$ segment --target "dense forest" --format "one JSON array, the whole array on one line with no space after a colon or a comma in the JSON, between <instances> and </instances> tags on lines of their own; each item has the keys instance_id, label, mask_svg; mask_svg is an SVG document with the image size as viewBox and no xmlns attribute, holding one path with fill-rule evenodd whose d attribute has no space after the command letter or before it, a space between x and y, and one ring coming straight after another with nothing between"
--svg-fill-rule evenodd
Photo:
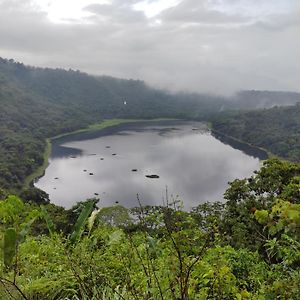
<instances>
[{"instance_id":1,"label":"dense forest","mask_svg":"<svg viewBox=\"0 0 300 300\"><path fill-rule=\"evenodd\" d=\"M0 242L0 299L112 299L148 299L171 299L175 300L200 299L253 299L260 300L283 299L299 299L300 265L300 164L274 159L265 160L261 168L248 178L233 180L224 194L224 202L214 202L201 204L188 212L182 210L181 202L175 202L166 195L166 206L144 206L128 209L118 205L103 208L97 199L91 199L78 203L69 210L49 203L46 193L33 188L23 189L24 179L43 163L47 138L79 129L112 118L124 118L147 119L163 117L209 121L218 132L269 150L273 153L290 160L299 161L300 153L300 115L299 94L249 91L240 93L230 100L222 97L181 93L175 95L151 88L141 81L124 80L107 77L93 77L75 70L44 69L25 66L12 60L0 59ZM272 106L285 104L295 105L284 107ZM244 111L259 108L269 108L264 110Z\"/></svg>"},{"instance_id":2,"label":"dense forest","mask_svg":"<svg viewBox=\"0 0 300 300\"><path fill-rule=\"evenodd\" d=\"M0 58L0 158L0 187L13 191L19 192L23 186L25 178L44 162L43 154L46 144L46 138L82 128L94 123L100 123L103 119L116 118L124 118L147 119L165 117L210 121L217 113L235 109L253 109L299 102L300 94L294 93L260 92L255 91L241 92L231 99L209 95L190 94L186 93L174 94L151 88L141 81L117 79L105 76L97 77L88 75L79 71L58 69L47 69L30 67L14 61ZM279 141L274 140L270 150L279 155L297 160L297 150L291 149L292 138L285 142L290 148L286 150ZM268 148L268 141L263 134L260 139L265 139L265 143L243 137L242 138L251 143ZM291 126L277 132L278 137L289 136L289 132L295 129ZM290 117L285 115L287 111L278 109L283 121ZM223 131L228 135L232 126L228 123ZM220 122L214 126L221 131ZM262 125L269 127L269 119ZM247 130L253 132L250 125ZM235 122L234 118L227 122ZM233 132L233 136L241 138ZM282 147L280 151L275 149Z\"/></svg>"},{"instance_id":3,"label":"dense forest","mask_svg":"<svg viewBox=\"0 0 300 300\"><path fill-rule=\"evenodd\" d=\"M224 134L263 148L278 156L297 162L300 162L300 105L284 107L276 107L269 109L254 111L235 113L228 113L214 118L213 123L214 130Z\"/></svg>"},{"instance_id":4,"label":"dense forest","mask_svg":"<svg viewBox=\"0 0 300 300\"><path fill-rule=\"evenodd\" d=\"M239 92L232 98L231 105L231 109L247 110L262 109L266 109L271 108L277 106L291 106L295 105L300 102L300 93L291 92L269 91L258 91L255 90L251 91L243 91Z\"/></svg>"},{"instance_id":5,"label":"dense forest","mask_svg":"<svg viewBox=\"0 0 300 300\"><path fill-rule=\"evenodd\" d=\"M185 105L181 98L173 96L165 92L149 88L142 81L123 80L106 77L93 77L78 71L55 69L45 69L28 67L10 60L0 59L0 155L1 159L0 168L0 187L18 190L22 187L25 177L42 164L45 145L45 139L63 133L72 131L109 118L140 118L145 119L161 117L172 117L181 118L185 116L202 117L210 114L220 107L219 99L211 102L209 97L203 96L200 100L191 95L186 97L190 105Z\"/></svg>"},{"instance_id":6,"label":"dense forest","mask_svg":"<svg viewBox=\"0 0 300 300\"><path fill-rule=\"evenodd\" d=\"M130 210L118 205L112 207L102 208L97 206L97 199L90 199L75 206L68 210L50 204L40 207L35 204L21 201L18 197L2 192L0 204L0 232L2 244L0 255L0 295L1 299L132 299L171 299L176 300L203 299L250 299L263 300L280 299L299 300L300 263L300 165L273 159L264 162L262 168L249 178L234 180L224 195L226 203L207 203L199 205L189 212L182 211L180 203L169 202L165 207L137 207Z\"/></svg>"}]
</instances>

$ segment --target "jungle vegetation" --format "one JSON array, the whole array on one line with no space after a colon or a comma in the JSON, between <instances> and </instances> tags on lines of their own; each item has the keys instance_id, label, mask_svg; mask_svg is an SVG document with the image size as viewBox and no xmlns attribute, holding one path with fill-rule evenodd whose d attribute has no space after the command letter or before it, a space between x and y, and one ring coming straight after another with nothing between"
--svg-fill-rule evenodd
<instances>
[{"instance_id":1,"label":"jungle vegetation","mask_svg":"<svg viewBox=\"0 0 300 300\"><path fill-rule=\"evenodd\" d=\"M212 119L213 129L223 134L233 137L237 139L268 150L270 152L280 157L296 162L300 162L300 104L294 106L280 107L276 107L269 109L235 113L225 113L222 115Z\"/></svg>"},{"instance_id":2,"label":"jungle vegetation","mask_svg":"<svg viewBox=\"0 0 300 300\"><path fill-rule=\"evenodd\" d=\"M139 206L129 209L118 205L102 208L100 199L91 199L78 203L69 210L49 203L48 195L42 191L31 187L23 189L25 178L44 162L44 153L47 138L84 128L106 119L117 118L147 119L165 117L210 121L214 129L233 137L267 149L273 153L291 160L299 161L299 105L244 112L232 110L254 109L261 104L257 97L262 94L252 91L240 95L231 102L220 97L204 95L184 94L175 95L150 88L142 81L124 80L107 77L93 77L75 70L44 69L25 66L12 60L0 59L0 295L0 299L167 299L179 300L196 299L255 299L259 300L284 299L299 299L300 263L300 164L276 159L265 160L262 167L249 178L233 180L224 195L224 202L214 202L201 204L190 211L183 211L181 203L166 198L166 206ZM288 96L291 105L298 101L298 94L271 93L263 92L267 107L282 103L280 99Z\"/></svg>"},{"instance_id":3,"label":"jungle vegetation","mask_svg":"<svg viewBox=\"0 0 300 300\"><path fill-rule=\"evenodd\" d=\"M249 178L237 179L232 182L224 195L226 202L222 203L216 202L200 204L189 212L182 210L180 203L174 203L170 198L167 206L145 207L139 206L130 210L118 205L105 208L101 207L101 199L92 199L79 203L69 210L49 204L40 206L33 202L23 201L16 196L1 192L0 211L1 228L0 295L1 299L154 299L171 299L175 300L198 299L267 299L299 299L300 263L300 165L273 159L264 162L263 167Z\"/></svg>"}]
</instances>

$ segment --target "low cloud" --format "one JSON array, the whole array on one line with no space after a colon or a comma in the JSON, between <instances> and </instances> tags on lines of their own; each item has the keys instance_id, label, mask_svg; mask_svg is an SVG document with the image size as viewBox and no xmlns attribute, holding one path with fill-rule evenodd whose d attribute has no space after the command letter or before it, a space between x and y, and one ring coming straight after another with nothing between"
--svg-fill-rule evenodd
<instances>
[{"instance_id":1,"label":"low cloud","mask_svg":"<svg viewBox=\"0 0 300 300\"><path fill-rule=\"evenodd\" d=\"M0 1L0 56L11 58L33 65L79 69L94 74L103 74L120 77L142 79L152 85L176 91L180 90L201 92L228 93L242 89L299 90L300 64L297 53L300 48L300 4L294 0L280 1L262 1L257 4L248 0L223 1L209 0L183 0L177 5L165 10L149 18L143 11L133 9L139 1L113 0L105 4L94 3L83 8L88 14L81 23L77 20L61 23L53 23L47 17L47 13L38 9L33 1L18 0Z\"/></svg>"}]
</instances>

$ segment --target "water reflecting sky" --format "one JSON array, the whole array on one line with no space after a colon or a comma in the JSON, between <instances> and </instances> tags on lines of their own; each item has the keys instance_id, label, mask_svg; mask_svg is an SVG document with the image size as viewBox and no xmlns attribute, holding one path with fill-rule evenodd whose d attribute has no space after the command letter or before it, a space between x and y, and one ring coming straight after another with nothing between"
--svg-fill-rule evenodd
<instances>
[{"instance_id":1,"label":"water reflecting sky","mask_svg":"<svg viewBox=\"0 0 300 300\"><path fill-rule=\"evenodd\" d=\"M190 122L177 125L145 125L119 126L117 130L102 136L89 139L84 139L83 135L54 142L49 165L44 175L35 185L48 193L52 202L69 208L75 203L95 196L100 198L100 205L106 206L113 205L116 201L127 207L133 207L138 205L136 195L139 194L142 204L159 205L163 204L167 185L169 195L183 200L184 208L188 209L206 201L222 200L222 195L228 186L228 182L236 178L241 178L251 175L253 171L259 167L260 160L221 142L210 134L201 123ZM159 175L158 179L145 178L146 175ZM131 171L137 169L136 173Z\"/></svg>"}]
</instances>

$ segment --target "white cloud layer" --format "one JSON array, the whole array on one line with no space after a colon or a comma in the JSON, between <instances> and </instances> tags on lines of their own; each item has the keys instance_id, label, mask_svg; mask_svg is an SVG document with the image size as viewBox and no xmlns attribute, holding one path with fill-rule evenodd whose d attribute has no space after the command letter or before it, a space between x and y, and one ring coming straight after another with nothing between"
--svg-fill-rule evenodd
<instances>
[{"instance_id":1,"label":"white cloud layer","mask_svg":"<svg viewBox=\"0 0 300 300\"><path fill-rule=\"evenodd\" d=\"M183 90L203 92L226 93L242 89L260 89L300 91L300 61L298 51L300 47L300 3L296 0L164 0L39 0L0 0L0 56L11 58L33 65L79 69L94 74L105 74L119 77L143 79L152 85L173 90Z\"/></svg>"}]
</instances>

